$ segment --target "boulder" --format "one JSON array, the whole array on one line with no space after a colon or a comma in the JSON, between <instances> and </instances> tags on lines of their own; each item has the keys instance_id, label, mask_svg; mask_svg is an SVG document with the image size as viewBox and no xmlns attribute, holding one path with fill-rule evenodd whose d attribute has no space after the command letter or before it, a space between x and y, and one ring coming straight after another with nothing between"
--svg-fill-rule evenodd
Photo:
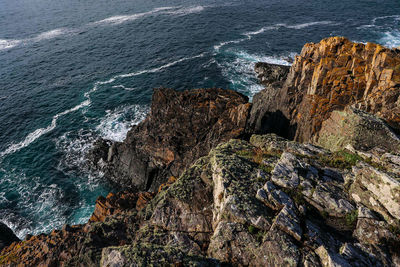
<instances>
[{"instance_id":1,"label":"boulder","mask_svg":"<svg viewBox=\"0 0 400 267\"><path fill-rule=\"evenodd\" d=\"M343 150L349 145L357 150L366 151L373 149L381 149L387 152L400 152L400 139L385 122L375 116L348 106L343 110L334 110L328 119L322 122L321 128L318 134L314 136L314 143L334 151Z\"/></svg>"}]
</instances>

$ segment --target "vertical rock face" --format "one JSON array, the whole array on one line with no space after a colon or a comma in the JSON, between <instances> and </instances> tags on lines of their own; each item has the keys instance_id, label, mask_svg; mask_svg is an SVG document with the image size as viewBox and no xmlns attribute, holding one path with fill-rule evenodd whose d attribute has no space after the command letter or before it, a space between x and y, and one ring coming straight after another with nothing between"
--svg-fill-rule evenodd
<instances>
[{"instance_id":1,"label":"vertical rock face","mask_svg":"<svg viewBox=\"0 0 400 267\"><path fill-rule=\"evenodd\" d=\"M400 94L400 50L385 48L379 45L370 43L366 44L354 43L343 37L331 37L323 40L316 44L312 43L306 44L292 66L285 83L273 99L265 99L264 103L269 106L269 113L281 112L283 116L291 122L288 132L291 138L301 142L310 141L312 137L317 136L323 122L328 118L333 110L342 110L347 106L352 105L361 110L374 114L383 119L392 127L400 130L400 108L398 99Z\"/></svg>"},{"instance_id":2,"label":"vertical rock face","mask_svg":"<svg viewBox=\"0 0 400 267\"><path fill-rule=\"evenodd\" d=\"M165 182L170 175L177 176L190 164L200 157L205 155L220 142L239 137L244 134L248 115L251 106L248 102L248 98L234 91L219 89L200 89L181 92L170 89L154 89L150 115L141 123L129 132L125 141L121 143L115 142L108 148L108 152L104 153L104 142L99 143L99 151L92 152L92 159L97 165L102 167L113 182L124 187L155 191L161 183Z\"/></svg>"}]
</instances>

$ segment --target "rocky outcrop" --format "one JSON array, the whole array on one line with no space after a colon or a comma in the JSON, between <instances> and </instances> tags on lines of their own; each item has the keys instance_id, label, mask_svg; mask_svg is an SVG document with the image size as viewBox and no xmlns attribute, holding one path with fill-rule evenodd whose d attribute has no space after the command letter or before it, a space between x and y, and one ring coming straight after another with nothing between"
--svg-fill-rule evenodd
<instances>
[{"instance_id":1,"label":"rocky outcrop","mask_svg":"<svg viewBox=\"0 0 400 267\"><path fill-rule=\"evenodd\" d=\"M268 106L260 116L267 122L276 120L276 116L281 116L281 121L286 122L285 128L287 136L301 142L308 141L317 138L323 124L331 115L332 111L341 110L348 106L352 106L358 109L375 115L387 122L393 128L400 129L400 107L398 101L400 93L400 58L398 54L400 50L386 48L376 44L369 43L365 45L360 43L354 43L343 37L330 37L316 44L312 43L306 44L292 66L283 86L266 96L264 92L271 92L270 87L253 98L258 100L257 106ZM261 125L255 128L255 130L277 132L282 131L280 124L273 128Z\"/></svg>"},{"instance_id":2,"label":"rocky outcrop","mask_svg":"<svg viewBox=\"0 0 400 267\"><path fill-rule=\"evenodd\" d=\"M172 175L179 176L183 170L198 158L207 154L211 148L215 147L218 143L242 136L245 132L248 114L251 106L248 102L248 98L234 91L219 89L200 89L180 92L170 89L154 89L150 114L144 121L130 130L124 142L116 142L110 145L105 142L98 142L96 148L89 157L95 165L99 168L116 184L126 188L154 191Z\"/></svg>"},{"instance_id":3,"label":"rocky outcrop","mask_svg":"<svg viewBox=\"0 0 400 267\"><path fill-rule=\"evenodd\" d=\"M390 128L385 122L375 116L351 107L347 107L343 110L334 110L328 119L324 121L318 134L313 140L316 144L334 151L338 151L350 146L357 150L368 151L372 149L379 149L383 151L393 152L395 153L400 151L400 139Z\"/></svg>"},{"instance_id":4,"label":"rocky outcrop","mask_svg":"<svg viewBox=\"0 0 400 267\"><path fill-rule=\"evenodd\" d=\"M0 251L5 247L10 245L10 244L14 242L19 241L19 239L14 233L8 226L1 222L0 223Z\"/></svg>"},{"instance_id":5,"label":"rocky outcrop","mask_svg":"<svg viewBox=\"0 0 400 267\"><path fill-rule=\"evenodd\" d=\"M102 220L77 226L65 227L60 231L54 231L50 234L31 237L22 242L15 242L0 253L0 263L12 265L18 261L28 265L135 266L155 265L200 266L218 266L222 264L230 264L236 266L395 266L400 264L400 224L398 220L399 190L399 177L393 174L391 167L379 166L368 158L361 157L357 152L331 152L309 144L299 144L274 135L253 135L248 142L234 139L219 145L184 171L176 181L170 180L169 186L165 186L138 211L138 196L131 193L112 194L96 203L106 212L95 212L93 216ZM371 198L378 204L372 205ZM117 212L111 212L113 206Z\"/></svg>"}]
</instances>

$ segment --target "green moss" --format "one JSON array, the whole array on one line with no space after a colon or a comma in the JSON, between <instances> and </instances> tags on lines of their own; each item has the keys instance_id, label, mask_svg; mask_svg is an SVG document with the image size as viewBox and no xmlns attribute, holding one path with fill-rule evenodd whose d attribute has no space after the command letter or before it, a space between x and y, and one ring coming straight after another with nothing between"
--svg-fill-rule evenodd
<instances>
[{"instance_id":1,"label":"green moss","mask_svg":"<svg viewBox=\"0 0 400 267\"><path fill-rule=\"evenodd\" d=\"M351 167L356 165L359 161L363 160L361 157L356 154L348 152L349 151L337 151L339 152L335 152L330 155L323 156L318 159L319 161L322 165L340 169L351 169Z\"/></svg>"},{"instance_id":2,"label":"green moss","mask_svg":"<svg viewBox=\"0 0 400 267\"><path fill-rule=\"evenodd\" d=\"M259 166L259 170L260 169L266 173L270 174L273 170L274 168L274 167L270 165L260 164Z\"/></svg>"},{"instance_id":3,"label":"green moss","mask_svg":"<svg viewBox=\"0 0 400 267\"><path fill-rule=\"evenodd\" d=\"M301 185L296 188L282 188L283 191L290 196L293 200L298 206L307 204L304 198L304 196L302 192L304 189Z\"/></svg>"},{"instance_id":4,"label":"green moss","mask_svg":"<svg viewBox=\"0 0 400 267\"><path fill-rule=\"evenodd\" d=\"M389 225L389 231L395 235L398 235L396 236L400 237L400 222L397 222L397 224L393 224Z\"/></svg>"},{"instance_id":5,"label":"green moss","mask_svg":"<svg viewBox=\"0 0 400 267\"><path fill-rule=\"evenodd\" d=\"M253 151L249 150L239 150L241 151L236 151L235 153L240 156L248 159L253 157L253 153L254 155Z\"/></svg>"},{"instance_id":6,"label":"green moss","mask_svg":"<svg viewBox=\"0 0 400 267\"><path fill-rule=\"evenodd\" d=\"M248 232L253 235L254 233L255 235L258 231L258 230L255 226L251 225L250 225L248 227Z\"/></svg>"},{"instance_id":7,"label":"green moss","mask_svg":"<svg viewBox=\"0 0 400 267\"><path fill-rule=\"evenodd\" d=\"M356 224L358 216L358 210L354 210L350 212L345 215L345 219L346 225L350 227L350 226L354 226Z\"/></svg>"},{"instance_id":8,"label":"green moss","mask_svg":"<svg viewBox=\"0 0 400 267\"><path fill-rule=\"evenodd\" d=\"M324 209L321 213L321 216L325 219L329 218L329 213L326 211Z\"/></svg>"}]
</instances>

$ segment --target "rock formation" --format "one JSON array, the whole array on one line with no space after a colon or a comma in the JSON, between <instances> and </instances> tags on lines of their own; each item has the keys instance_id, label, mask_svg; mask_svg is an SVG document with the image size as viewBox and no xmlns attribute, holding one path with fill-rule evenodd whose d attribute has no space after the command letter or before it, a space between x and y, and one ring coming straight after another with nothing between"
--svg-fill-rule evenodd
<instances>
[{"instance_id":1,"label":"rock formation","mask_svg":"<svg viewBox=\"0 0 400 267\"><path fill-rule=\"evenodd\" d=\"M350 106L375 115L385 121L393 128L400 130L400 107L398 101L400 93L400 50L386 48L379 45L370 43L366 44L354 43L343 37L330 37L316 44L310 43L304 46L299 56L297 56L283 85L274 91L269 87L262 94L268 93L270 98L263 96L255 96L254 105L263 111L265 122L270 117L281 115L282 121L286 121L287 133L288 137L303 142L318 139L318 134L324 121L328 119L334 110L342 110L346 107ZM281 125L277 125L273 131L278 132ZM257 132L263 131L262 127L255 127Z\"/></svg>"},{"instance_id":2,"label":"rock formation","mask_svg":"<svg viewBox=\"0 0 400 267\"><path fill-rule=\"evenodd\" d=\"M200 89L181 92L170 89L159 88L154 90L150 114L144 121L130 130L124 142L116 142L110 145L105 142L99 142L91 157L92 161L99 166L114 183L125 188L154 191L171 176L179 176L183 170L200 157L205 155L220 142L240 137L245 133L245 128L249 111L251 106L248 102L248 98L236 92L222 89Z\"/></svg>"},{"instance_id":3,"label":"rock formation","mask_svg":"<svg viewBox=\"0 0 400 267\"><path fill-rule=\"evenodd\" d=\"M125 191L98 198L92 217L86 224L65 227L47 234L26 237L24 241L17 240L0 251L0 265L7 266L183 266L400 266L400 140L395 132L399 129L397 97L399 93L400 57L397 50L391 50L372 44L355 44L344 38L327 38L318 44L307 44L291 68L261 63L256 65L256 70L266 89L254 97L253 105L249 104L247 98L233 91L218 89L202 89L180 92L169 89L158 89L154 91L151 113L142 123L132 128L124 142L114 143L99 139L88 160ZM281 136L306 142L291 141Z\"/></svg>"}]
</instances>

